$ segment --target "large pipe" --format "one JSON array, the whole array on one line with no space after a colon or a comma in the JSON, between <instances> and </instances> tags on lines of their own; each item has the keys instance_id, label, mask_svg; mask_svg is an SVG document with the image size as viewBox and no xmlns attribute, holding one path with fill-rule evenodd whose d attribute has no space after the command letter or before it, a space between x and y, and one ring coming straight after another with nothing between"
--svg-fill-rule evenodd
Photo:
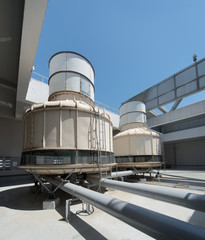
<instances>
[{"instance_id":1,"label":"large pipe","mask_svg":"<svg viewBox=\"0 0 205 240\"><path fill-rule=\"evenodd\" d=\"M201 228L167 216L161 214L129 203L124 201L101 194L74 184L68 183L63 183L60 180L49 178L46 179L54 185L58 185L64 191L76 197L89 203L119 219L150 236L162 240L185 239L189 240L205 239L205 230Z\"/></svg>"},{"instance_id":2,"label":"large pipe","mask_svg":"<svg viewBox=\"0 0 205 240\"><path fill-rule=\"evenodd\" d=\"M126 171L120 171L109 173L107 174L107 178L118 178L118 177L120 178L126 176L134 175L138 173L136 170L130 170ZM88 175L86 179L88 181L93 183L97 185L99 184L99 174L96 178L96 175L94 178L91 174L91 176Z\"/></svg>"},{"instance_id":3,"label":"large pipe","mask_svg":"<svg viewBox=\"0 0 205 240\"><path fill-rule=\"evenodd\" d=\"M137 171L131 170L127 170L129 171L124 171L112 172L109 177L109 173L108 176L108 177L113 178L117 177L121 177L133 175L137 174Z\"/></svg>"},{"instance_id":4,"label":"large pipe","mask_svg":"<svg viewBox=\"0 0 205 240\"><path fill-rule=\"evenodd\" d=\"M105 179L101 179L99 183L100 183L101 186L108 187L135 194L139 194L148 197L172 203L196 210L205 212L205 196L197 194L184 192L180 191L153 186L136 184L117 181Z\"/></svg>"}]
</instances>

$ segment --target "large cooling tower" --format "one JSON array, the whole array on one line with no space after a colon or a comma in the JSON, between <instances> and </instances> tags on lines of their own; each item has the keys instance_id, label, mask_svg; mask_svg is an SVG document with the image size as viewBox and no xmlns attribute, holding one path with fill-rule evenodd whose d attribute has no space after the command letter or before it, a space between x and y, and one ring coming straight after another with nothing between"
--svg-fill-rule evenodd
<instances>
[{"instance_id":1,"label":"large cooling tower","mask_svg":"<svg viewBox=\"0 0 205 240\"><path fill-rule=\"evenodd\" d=\"M101 109L94 105L94 70L91 64L85 57L73 52L59 52L51 57L49 64L49 99L47 102L35 104L27 111L24 117L25 126L24 130L24 145L22 157L22 167L28 171L38 174L64 174L72 172L81 173L92 173L111 169L115 164L112 141L112 124L108 115Z\"/></svg>"}]
</instances>

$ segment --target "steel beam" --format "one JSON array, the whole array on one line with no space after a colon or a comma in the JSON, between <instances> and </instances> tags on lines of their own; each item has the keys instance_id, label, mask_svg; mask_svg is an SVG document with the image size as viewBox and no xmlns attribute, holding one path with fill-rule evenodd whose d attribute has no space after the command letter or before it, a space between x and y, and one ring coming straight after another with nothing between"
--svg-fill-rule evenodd
<instances>
[{"instance_id":1,"label":"steel beam","mask_svg":"<svg viewBox=\"0 0 205 240\"><path fill-rule=\"evenodd\" d=\"M64 191L80 199L85 201L115 217L134 227L147 234L159 240L163 240L184 239L190 240L205 239L205 230L201 228L195 226L173 218L164 215L129 203L115 198L110 197L76 185L69 183L65 183L59 187ZM56 179L48 178L48 181L55 185L60 185L61 181Z\"/></svg>"},{"instance_id":2,"label":"steel beam","mask_svg":"<svg viewBox=\"0 0 205 240\"><path fill-rule=\"evenodd\" d=\"M170 110L171 111L177 110L176 109L183 99L180 99L175 102Z\"/></svg>"},{"instance_id":3,"label":"steel beam","mask_svg":"<svg viewBox=\"0 0 205 240\"><path fill-rule=\"evenodd\" d=\"M140 101L144 102L146 106L146 110L149 111L180 99L194 94L200 91L205 89L205 85L202 83L205 76L204 72L204 68L205 58L204 58L185 68L166 79L154 85L148 89L129 99L122 104L129 102L136 101Z\"/></svg>"},{"instance_id":4,"label":"steel beam","mask_svg":"<svg viewBox=\"0 0 205 240\"><path fill-rule=\"evenodd\" d=\"M156 112L157 111L151 110L146 113L148 113L155 117L160 115Z\"/></svg>"},{"instance_id":5,"label":"steel beam","mask_svg":"<svg viewBox=\"0 0 205 240\"><path fill-rule=\"evenodd\" d=\"M167 113L168 111L166 107L162 106L158 107L158 109L163 113Z\"/></svg>"}]
</instances>

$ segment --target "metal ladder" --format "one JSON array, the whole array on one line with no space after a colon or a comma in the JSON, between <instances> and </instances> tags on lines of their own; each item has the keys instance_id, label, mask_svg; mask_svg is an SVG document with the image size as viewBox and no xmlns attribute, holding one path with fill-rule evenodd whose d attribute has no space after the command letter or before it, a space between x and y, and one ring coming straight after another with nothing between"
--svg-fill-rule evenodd
<instances>
[{"instance_id":1,"label":"metal ladder","mask_svg":"<svg viewBox=\"0 0 205 240\"><path fill-rule=\"evenodd\" d=\"M97 140L98 158L98 163L99 169L100 179L103 178L107 178L107 169L104 171L102 170L103 166L104 163L106 167L107 166L107 162L106 147L106 137L105 120L105 109L103 109L103 113L101 115L99 110L98 115L98 127L99 137L98 135ZM104 151L101 150L104 149Z\"/></svg>"},{"instance_id":2,"label":"metal ladder","mask_svg":"<svg viewBox=\"0 0 205 240\"><path fill-rule=\"evenodd\" d=\"M96 126L96 117L92 115L91 115L89 132L88 137L89 137L88 141L90 145L91 150L92 149L96 149L97 141Z\"/></svg>"}]
</instances>

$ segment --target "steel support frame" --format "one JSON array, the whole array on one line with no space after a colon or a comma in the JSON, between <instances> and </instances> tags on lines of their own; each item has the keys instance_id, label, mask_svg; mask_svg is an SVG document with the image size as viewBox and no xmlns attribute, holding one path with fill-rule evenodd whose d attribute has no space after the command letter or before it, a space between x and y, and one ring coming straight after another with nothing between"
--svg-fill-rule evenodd
<instances>
[{"instance_id":1,"label":"steel support frame","mask_svg":"<svg viewBox=\"0 0 205 240\"><path fill-rule=\"evenodd\" d=\"M70 208L72 203L75 201L79 200L78 198L74 198L72 199L67 199L65 203L65 219L67 223L70 223L71 221L71 212ZM89 215L90 215L94 212L90 210L90 204L86 202L82 201L82 210L81 210L77 213L82 213L80 212L87 213ZM85 205L86 207L83 206Z\"/></svg>"},{"instance_id":2,"label":"steel support frame","mask_svg":"<svg viewBox=\"0 0 205 240\"><path fill-rule=\"evenodd\" d=\"M40 176L36 175L30 168L29 170L34 177L35 178L40 182L42 187L46 189L50 197L50 198L54 198L55 194L55 193L60 187L63 183L65 183L68 178L73 174L76 169L77 168L73 169L71 173L69 173L65 179L55 188L51 191L46 185L43 181Z\"/></svg>"}]
</instances>

